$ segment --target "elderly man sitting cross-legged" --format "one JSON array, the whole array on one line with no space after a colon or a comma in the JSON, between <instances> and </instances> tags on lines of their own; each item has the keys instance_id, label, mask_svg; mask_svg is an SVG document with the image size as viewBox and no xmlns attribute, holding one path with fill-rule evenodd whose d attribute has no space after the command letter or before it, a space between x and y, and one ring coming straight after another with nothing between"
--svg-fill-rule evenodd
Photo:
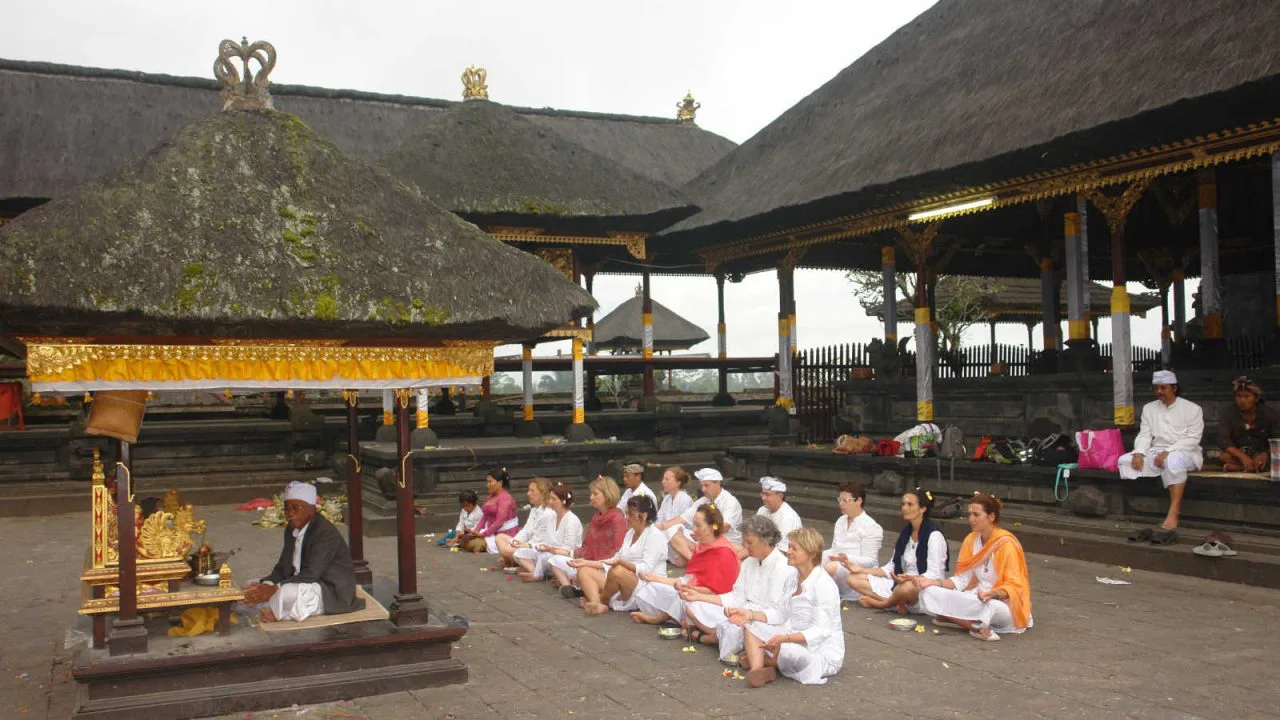
<instances>
[{"instance_id":1,"label":"elderly man sitting cross-legged","mask_svg":"<svg viewBox=\"0 0 1280 720\"><path fill-rule=\"evenodd\" d=\"M287 522L281 554L271 573L260 581L244 588L245 603L258 606L262 622L300 621L317 614L341 614L363 609L364 601L355 595L356 584L350 551L340 532L330 522L317 512L317 491L313 485L292 481L284 492L284 511Z\"/></svg>"},{"instance_id":2,"label":"elderly man sitting cross-legged","mask_svg":"<svg viewBox=\"0 0 1280 720\"><path fill-rule=\"evenodd\" d=\"M1154 372L1152 383L1158 399L1143 406L1140 431L1134 443L1134 451L1121 456L1118 461L1119 476L1126 479L1159 476L1170 495L1170 506L1163 524L1157 529L1144 528L1129 535L1131 541L1149 540L1157 544L1166 544L1175 540L1181 505L1188 473L1200 469L1203 462L1200 444L1204 428L1203 413L1199 405L1178 397L1178 379L1172 371Z\"/></svg>"}]
</instances>

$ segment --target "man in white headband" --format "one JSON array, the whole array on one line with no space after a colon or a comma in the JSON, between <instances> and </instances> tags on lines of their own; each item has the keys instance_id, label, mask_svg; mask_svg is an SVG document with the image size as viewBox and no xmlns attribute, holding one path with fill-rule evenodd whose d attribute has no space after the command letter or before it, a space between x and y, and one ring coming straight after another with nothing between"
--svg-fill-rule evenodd
<instances>
[{"instance_id":1,"label":"man in white headband","mask_svg":"<svg viewBox=\"0 0 1280 720\"><path fill-rule=\"evenodd\" d=\"M713 468L704 468L694 472L694 477L700 482L701 496L680 516L684 523L683 531L675 533L670 540L670 548L684 560L688 560L693 554L694 542L690 529L698 508L705 504L712 503L720 512L727 528L724 534L741 557L742 536L739 526L742 520L742 508L740 502L728 491L721 486L725 480L721 473Z\"/></svg>"},{"instance_id":2,"label":"man in white headband","mask_svg":"<svg viewBox=\"0 0 1280 720\"><path fill-rule=\"evenodd\" d=\"M618 509L625 514L627 501L632 497L636 495L648 496L653 502L656 508L660 504L660 500L643 482L644 464L637 462L622 465L622 475L624 490L617 505Z\"/></svg>"},{"instance_id":3,"label":"man in white headband","mask_svg":"<svg viewBox=\"0 0 1280 720\"><path fill-rule=\"evenodd\" d=\"M287 486L283 495L286 522L283 547L277 563L269 575L244 588L245 603L258 607L260 619L265 622L286 621L300 621L317 614L340 614L363 609L364 601L355 595L356 582L349 549L340 532L317 511L318 494L314 485L294 481Z\"/></svg>"},{"instance_id":4,"label":"man in white headband","mask_svg":"<svg viewBox=\"0 0 1280 720\"><path fill-rule=\"evenodd\" d=\"M760 479L762 505L758 510L757 515L768 518L773 521L781 534L781 538L776 547L784 553L788 551L788 534L802 526L802 521L798 514L785 500L787 489L786 484L776 477L766 476Z\"/></svg>"},{"instance_id":5,"label":"man in white headband","mask_svg":"<svg viewBox=\"0 0 1280 720\"><path fill-rule=\"evenodd\" d=\"M1178 379L1172 371L1162 370L1154 373L1152 382L1157 398L1143 407L1139 434L1135 440L1133 452L1121 456L1118 461L1119 476L1126 479L1159 476L1170 495L1170 504L1164 523L1159 528L1143 528L1128 535L1131 541L1150 541L1157 544L1167 544L1176 539L1180 509L1188 473L1201 468L1203 461L1201 442L1204 426L1201 406L1179 397Z\"/></svg>"}]
</instances>

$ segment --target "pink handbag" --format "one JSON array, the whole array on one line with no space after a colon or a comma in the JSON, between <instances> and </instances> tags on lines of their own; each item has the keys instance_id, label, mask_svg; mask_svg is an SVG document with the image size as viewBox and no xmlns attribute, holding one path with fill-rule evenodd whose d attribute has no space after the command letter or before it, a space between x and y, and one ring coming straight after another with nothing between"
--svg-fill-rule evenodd
<instances>
[{"instance_id":1,"label":"pink handbag","mask_svg":"<svg viewBox=\"0 0 1280 720\"><path fill-rule=\"evenodd\" d=\"M1075 433L1076 444L1079 449L1078 464L1081 469L1102 469L1114 472L1118 471L1117 461L1124 452L1123 440L1119 429L1112 428L1101 430L1086 430Z\"/></svg>"}]
</instances>

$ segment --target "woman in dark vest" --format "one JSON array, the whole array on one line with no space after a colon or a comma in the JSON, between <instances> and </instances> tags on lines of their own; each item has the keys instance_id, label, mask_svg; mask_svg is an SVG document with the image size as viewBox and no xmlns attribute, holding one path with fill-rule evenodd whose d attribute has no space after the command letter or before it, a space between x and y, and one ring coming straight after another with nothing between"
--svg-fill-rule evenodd
<instances>
[{"instance_id":1,"label":"woman in dark vest","mask_svg":"<svg viewBox=\"0 0 1280 720\"><path fill-rule=\"evenodd\" d=\"M852 567L845 583L860 595L858 604L870 608L896 608L899 613L919 612L918 601L919 589L913 578L921 575L938 581L946 577L949 569L949 549L942 532L927 516L934 502L930 491L915 488L902 496L901 515L907 523L897 538L892 559L882 567Z\"/></svg>"}]
</instances>

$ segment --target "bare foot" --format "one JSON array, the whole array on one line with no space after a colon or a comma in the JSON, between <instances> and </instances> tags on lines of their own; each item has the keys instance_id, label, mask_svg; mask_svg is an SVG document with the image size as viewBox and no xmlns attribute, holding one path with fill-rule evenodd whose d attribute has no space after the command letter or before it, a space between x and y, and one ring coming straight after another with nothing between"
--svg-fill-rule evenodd
<instances>
[{"instance_id":1,"label":"bare foot","mask_svg":"<svg viewBox=\"0 0 1280 720\"><path fill-rule=\"evenodd\" d=\"M748 685L753 688L759 688L776 680L777 674L775 669L771 666L767 666L756 670L749 670L745 678Z\"/></svg>"},{"instance_id":2,"label":"bare foot","mask_svg":"<svg viewBox=\"0 0 1280 720\"><path fill-rule=\"evenodd\" d=\"M607 613L609 609L607 605L596 603L584 603L583 607L587 614L592 615L602 615Z\"/></svg>"},{"instance_id":3,"label":"bare foot","mask_svg":"<svg viewBox=\"0 0 1280 720\"><path fill-rule=\"evenodd\" d=\"M713 646L718 644L718 637L714 631L707 631L709 632L704 632L699 636L698 641L703 644Z\"/></svg>"},{"instance_id":4,"label":"bare foot","mask_svg":"<svg viewBox=\"0 0 1280 720\"><path fill-rule=\"evenodd\" d=\"M908 606L903 603L899 603L896 607L897 614L904 616L908 614Z\"/></svg>"},{"instance_id":5,"label":"bare foot","mask_svg":"<svg viewBox=\"0 0 1280 720\"><path fill-rule=\"evenodd\" d=\"M530 572L519 572L518 575L522 581L531 583L532 582L536 582L539 580Z\"/></svg>"},{"instance_id":6,"label":"bare foot","mask_svg":"<svg viewBox=\"0 0 1280 720\"><path fill-rule=\"evenodd\" d=\"M883 609L885 606L885 602L878 598L873 598L867 595L861 595L858 599L858 604L864 608L875 609Z\"/></svg>"},{"instance_id":7,"label":"bare foot","mask_svg":"<svg viewBox=\"0 0 1280 720\"><path fill-rule=\"evenodd\" d=\"M637 623L655 625L659 624L665 619L666 615L651 615L638 611L630 613L631 619Z\"/></svg>"},{"instance_id":8,"label":"bare foot","mask_svg":"<svg viewBox=\"0 0 1280 720\"><path fill-rule=\"evenodd\" d=\"M260 612L259 617L260 621L266 623L276 622L278 619L270 608L263 608Z\"/></svg>"}]
</instances>

